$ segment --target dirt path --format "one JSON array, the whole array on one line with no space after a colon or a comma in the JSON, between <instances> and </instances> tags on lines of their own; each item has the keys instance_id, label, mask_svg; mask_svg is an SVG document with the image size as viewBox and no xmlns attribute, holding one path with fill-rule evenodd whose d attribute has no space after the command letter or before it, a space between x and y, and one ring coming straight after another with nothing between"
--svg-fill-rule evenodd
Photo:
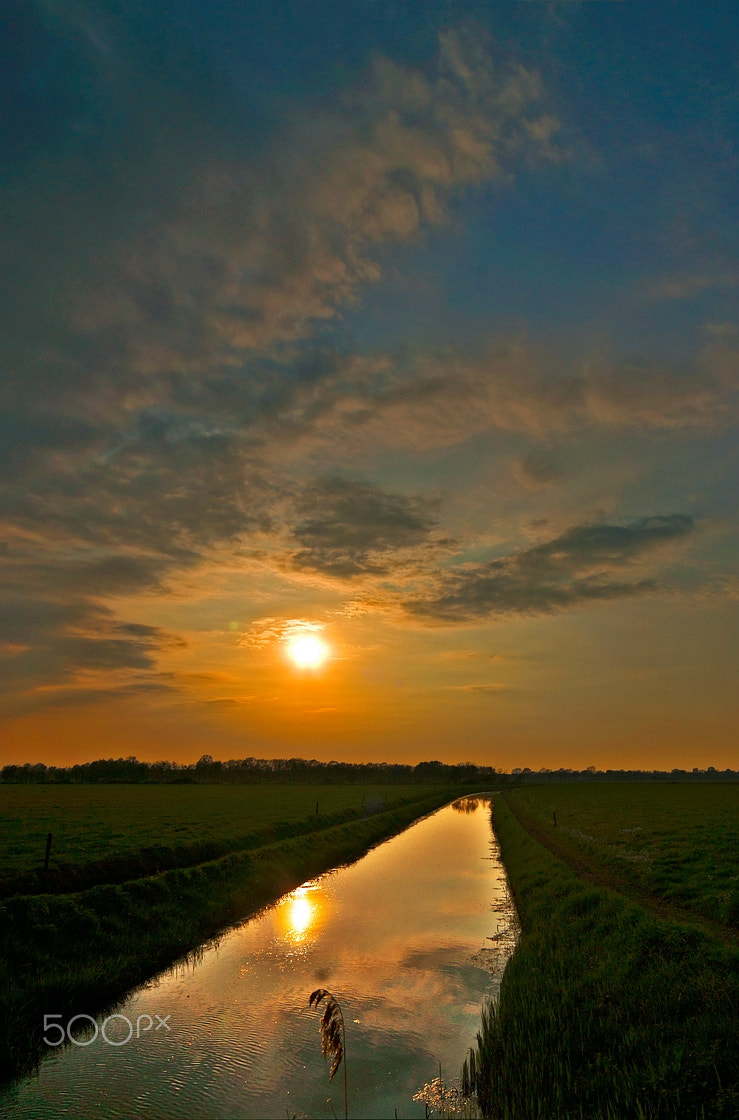
<instances>
[{"instance_id":1,"label":"dirt path","mask_svg":"<svg viewBox=\"0 0 739 1120\"><path fill-rule=\"evenodd\" d=\"M528 815L521 807L516 797L503 793L504 801L517 821L528 834L555 856L570 866L580 879L593 885L619 893L658 918L696 927L733 947L739 946L739 932L723 923L707 918L688 909L664 901L637 887L627 880L587 859L584 854L563 841L555 834L553 825L548 827Z\"/></svg>"}]
</instances>

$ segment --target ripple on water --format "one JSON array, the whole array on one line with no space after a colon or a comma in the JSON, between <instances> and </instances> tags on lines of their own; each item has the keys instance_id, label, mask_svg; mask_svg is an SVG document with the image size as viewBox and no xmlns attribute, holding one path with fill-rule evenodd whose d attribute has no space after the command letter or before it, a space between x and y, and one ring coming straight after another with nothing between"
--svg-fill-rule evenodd
<instances>
[{"instance_id":1,"label":"ripple on water","mask_svg":"<svg viewBox=\"0 0 739 1120\"><path fill-rule=\"evenodd\" d=\"M169 1015L170 1031L146 1034L126 1046L71 1047L42 1064L38 1078L24 1080L12 1095L0 1095L0 1110L11 1120L50 1120L73 1115L78 1120L121 1120L133 1115L144 1120L233 1117L242 1120L299 1113L318 1118L331 1115L328 1096L340 1113L344 1094L338 1078L330 1087L321 1049L318 1012L308 1008L308 994L317 987L328 987L338 998L345 1016L352 1116L425 1117L425 1105L411 1098L437 1075L440 1061L447 1076L457 1073L479 1026L479 1006L496 988L502 966L516 941L505 914L505 879L498 861L490 858L489 806L485 803L462 813L445 808L370 852L357 863L301 886L269 909L204 947L201 953L136 991L118 1010L122 1015Z\"/></svg>"}]
</instances>

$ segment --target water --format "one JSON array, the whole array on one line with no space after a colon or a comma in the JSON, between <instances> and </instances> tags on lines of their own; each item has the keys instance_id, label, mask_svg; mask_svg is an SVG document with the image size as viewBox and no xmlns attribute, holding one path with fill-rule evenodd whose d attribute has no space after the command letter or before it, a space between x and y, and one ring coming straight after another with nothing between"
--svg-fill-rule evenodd
<instances>
[{"instance_id":1,"label":"water","mask_svg":"<svg viewBox=\"0 0 739 1120\"><path fill-rule=\"evenodd\" d=\"M456 1077L480 1024L480 1005L494 991L515 941L515 921L491 830L489 801L466 799L427 817L350 865L306 883L257 916L225 932L218 942L207 944L194 962L179 964L132 993L105 1028L106 1040L82 1020L71 1029L79 1044L50 1051L37 1072L0 1096L0 1113L10 1118L117 1120L122 1117L204 1120L306 1116L314 1120L344 1113L343 1067L329 1085L328 1064L322 1060L318 1010L308 1008L309 993L322 986L338 999L345 1018L350 1117L426 1117L425 1106L412 1097L441 1071L446 1080Z\"/></svg>"}]
</instances>

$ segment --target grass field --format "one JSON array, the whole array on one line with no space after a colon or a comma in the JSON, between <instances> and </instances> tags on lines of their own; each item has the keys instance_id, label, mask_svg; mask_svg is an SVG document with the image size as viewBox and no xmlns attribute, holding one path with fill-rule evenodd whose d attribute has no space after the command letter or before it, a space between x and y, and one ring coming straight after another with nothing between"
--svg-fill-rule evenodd
<instances>
[{"instance_id":1,"label":"grass field","mask_svg":"<svg viewBox=\"0 0 739 1120\"><path fill-rule=\"evenodd\" d=\"M317 803L320 816L361 808L363 804L396 804L434 791L416 786L307 785L138 785L65 786L57 785L0 785L0 877L37 868L43 862L47 833L53 832L52 861L79 865L114 858L124 858L147 848L177 847L210 844L229 850L238 845L240 840L277 824L290 824L314 816Z\"/></svg>"},{"instance_id":2,"label":"grass field","mask_svg":"<svg viewBox=\"0 0 739 1120\"><path fill-rule=\"evenodd\" d=\"M649 895L711 919L739 925L739 784L594 783L535 787L516 793L514 801L520 816L532 817L564 851L576 855L610 877L615 886L641 897Z\"/></svg>"},{"instance_id":3,"label":"grass field","mask_svg":"<svg viewBox=\"0 0 739 1120\"><path fill-rule=\"evenodd\" d=\"M474 1058L474 1079L485 1116L501 1120L730 1120L739 1116L739 933L729 922L732 892L731 839L737 834L736 787L610 785L536 786L495 798L494 825L521 920L522 938L503 978L499 1003L486 1008ZM708 924L701 915L712 899L716 910Z\"/></svg>"}]
</instances>

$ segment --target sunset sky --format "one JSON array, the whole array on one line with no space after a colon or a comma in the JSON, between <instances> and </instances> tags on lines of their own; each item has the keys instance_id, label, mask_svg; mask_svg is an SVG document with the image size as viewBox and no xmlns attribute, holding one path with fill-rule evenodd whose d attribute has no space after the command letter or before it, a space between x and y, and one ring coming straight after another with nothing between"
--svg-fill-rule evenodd
<instances>
[{"instance_id":1,"label":"sunset sky","mask_svg":"<svg viewBox=\"0 0 739 1120\"><path fill-rule=\"evenodd\" d=\"M353 761L470 761L502 767L737 767L737 391L739 387L739 50L735 5L353 0L5 0L0 17L0 241L3 245L0 386L0 762L70 763L126 754L149 760L294 756ZM326 646L322 665L297 665L289 656L290 641L310 637Z\"/></svg>"}]
</instances>

